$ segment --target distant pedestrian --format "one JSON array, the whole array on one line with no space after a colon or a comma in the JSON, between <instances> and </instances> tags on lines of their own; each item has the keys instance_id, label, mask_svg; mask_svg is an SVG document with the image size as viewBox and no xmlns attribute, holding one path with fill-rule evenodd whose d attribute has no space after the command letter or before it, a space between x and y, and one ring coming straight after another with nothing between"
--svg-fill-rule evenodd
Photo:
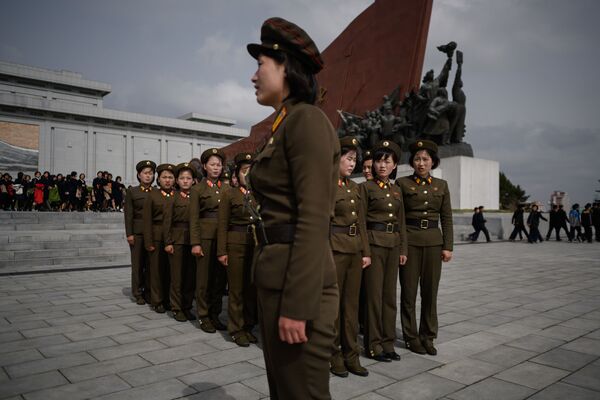
<instances>
[{"instance_id":1,"label":"distant pedestrian","mask_svg":"<svg viewBox=\"0 0 600 400\"><path fill-rule=\"evenodd\" d=\"M544 241L543 240L541 234L539 230L540 219L545 220L543 221L548 221L542 214L539 210L537 205L534 204L531 209L531 211L528 217L527 224L530 230L529 235L529 243L534 243L538 241L538 239L540 243Z\"/></svg>"},{"instance_id":2,"label":"distant pedestrian","mask_svg":"<svg viewBox=\"0 0 600 400\"><path fill-rule=\"evenodd\" d=\"M477 241L480 232L484 233L487 242L491 242L490 236L488 231L485 225L487 221L483 215L484 206L478 206L478 212L475 213L473 217L474 218L475 230L471 240L474 242Z\"/></svg>"},{"instance_id":3,"label":"distant pedestrian","mask_svg":"<svg viewBox=\"0 0 600 400\"><path fill-rule=\"evenodd\" d=\"M569 243L576 239L579 243L583 241L583 236L581 230L581 219L579 209L579 204L575 203L572 208L569 214L569 220L571 228L570 232L570 236Z\"/></svg>"},{"instance_id":4,"label":"distant pedestrian","mask_svg":"<svg viewBox=\"0 0 600 400\"><path fill-rule=\"evenodd\" d=\"M592 210L592 223L594 227L595 233L595 237L596 241L600 242L600 201L598 201L594 203Z\"/></svg>"},{"instance_id":5,"label":"distant pedestrian","mask_svg":"<svg viewBox=\"0 0 600 400\"><path fill-rule=\"evenodd\" d=\"M593 225L592 219L592 215L591 202L584 205L584 209L581 213L581 225L584 230L584 240L586 240L590 243L594 242L593 241L592 225Z\"/></svg>"},{"instance_id":6,"label":"distant pedestrian","mask_svg":"<svg viewBox=\"0 0 600 400\"><path fill-rule=\"evenodd\" d=\"M522 204L517 204L517 208L513 214L511 222L514 226L514 228L509 238L510 241L514 241L518 233L521 239L522 239L521 233L524 233L529 242L529 235L525 227L524 218L524 210Z\"/></svg>"},{"instance_id":7,"label":"distant pedestrian","mask_svg":"<svg viewBox=\"0 0 600 400\"><path fill-rule=\"evenodd\" d=\"M475 235L479 236L479 231L477 227L477 214L479 213L479 209L478 207L474 207L473 211L472 220L472 224L471 224L474 230L475 231L468 235L468 239L469 241L473 241L473 237L475 237Z\"/></svg>"},{"instance_id":8,"label":"distant pedestrian","mask_svg":"<svg viewBox=\"0 0 600 400\"><path fill-rule=\"evenodd\" d=\"M562 204L561 203L558 207L557 216L557 222L558 226L557 233L557 240L561 240L560 237L560 229L564 229L568 239L572 238L568 229L567 224L569 220Z\"/></svg>"},{"instance_id":9,"label":"distant pedestrian","mask_svg":"<svg viewBox=\"0 0 600 400\"><path fill-rule=\"evenodd\" d=\"M554 204L553 204L551 209L549 212L549 225L546 237L547 242L550 238L551 234L553 230L556 232L556 240L559 241L561 240L559 236L559 230L560 228L558 224L558 205Z\"/></svg>"}]
</instances>

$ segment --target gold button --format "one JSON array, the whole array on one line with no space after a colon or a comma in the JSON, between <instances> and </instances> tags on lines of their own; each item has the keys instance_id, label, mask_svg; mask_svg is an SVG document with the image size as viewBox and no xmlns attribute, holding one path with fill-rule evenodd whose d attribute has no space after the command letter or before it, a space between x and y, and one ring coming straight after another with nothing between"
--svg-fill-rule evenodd
<instances>
[{"instance_id":1,"label":"gold button","mask_svg":"<svg viewBox=\"0 0 600 400\"><path fill-rule=\"evenodd\" d=\"M393 213L392 215L390 212L389 217L393 217Z\"/></svg>"},{"instance_id":2,"label":"gold button","mask_svg":"<svg viewBox=\"0 0 600 400\"><path fill-rule=\"evenodd\" d=\"M351 203L355 203L355 200L353 199L350 200Z\"/></svg>"},{"instance_id":3,"label":"gold button","mask_svg":"<svg viewBox=\"0 0 600 400\"><path fill-rule=\"evenodd\" d=\"M219 191L218 190L214 193L219 194Z\"/></svg>"},{"instance_id":4,"label":"gold button","mask_svg":"<svg viewBox=\"0 0 600 400\"><path fill-rule=\"evenodd\" d=\"M222 200L218 199L218 203L219 202Z\"/></svg>"},{"instance_id":5,"label":"gold button","mask_svg":"<svg viewBox=\"0 0 600 400\"><path fill-rule=\"evenodd\" d=\"M352 191L349 189L346 191L349 193Z\"/></svg>"},{"instance_id":6,"label":"gold button","mask_svg":"<svg viewBox=\"0 0 600 400\"><path fill-rule=\"evenodd\" d=\"M422 183L423 187L426 183L424 180Z\"/></svg>"},{"instance_id":7,"label":"gold button","mask_svg":"<svg viewBox=\"0 0 600 400\"><path fill-rule=\"evenodd\" d=\"M386 185L384 185L384 189L387 189L389 187Z\"/></svg>"},{"instance_id":8,"label":"gold button","mask_svg":"<svg viewBox=\"0 0 600 400\"><path fill-rule=\"evenodd\" d=\"M251 221L253 218L253 216L250 216Z\"/></svg>"},{"instance_id":9,"label":"gold button","mask_svg":"<svg viewBox=\"0 0 600 400\"><path fill-rule=\"evenodd\" d=\"M428 203L428 201L425 201L424 204L427 205Z\"/></svg>"},{"instance_id":10,"label":"gold button","mask_svg":"<svg viewBox=\"0 0 600 400\"><path fill-rule=\"evenodd\" d=\"M427 215L427 211L424 211L423 214L426 215Z\"/></svg>"},{"instance_id":11,"label":"gold button","mask_svg":"<svg viewBox=\"0 0 600 400\"><path fill-rule=\"evenodd\" d=\"M423 193L426 194L428 193L426 189Z\"/></svg>"},{"instance_id":12,"label":"gold button","mask_svg":"<svg viewBox=\"0 0 600 400\"><path fill-rule=\"evenodd\" d=\"M388 206L391 207L394 205L392 203L388 203Z\"/></svg>"},{"instance_id":13,"label":"gold button","mask_svg":"<svg viewBox=\"0 0 600 400\"><path fill-rule=\"evenodd\" d=\"M390 197L390 196L389 192L387 195L386 193L386 197Z\"/></svg>"},{"instance_id":14,"label":"gold button","mask_svg":"<svg viewBox=\"0 0 600 400\"><path fill-rule=\"evenodd\" d=\"M356 215L356 212L354 211L351 212L352 215Z\"/></svg>"}]
</instances>

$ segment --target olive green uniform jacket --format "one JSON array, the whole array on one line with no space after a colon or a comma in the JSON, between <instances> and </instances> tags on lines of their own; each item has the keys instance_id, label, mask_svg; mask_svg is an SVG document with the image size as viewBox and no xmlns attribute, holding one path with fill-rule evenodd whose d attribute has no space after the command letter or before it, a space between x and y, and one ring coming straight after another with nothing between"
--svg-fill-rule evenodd
<instances>
[{"instance_id":1,"label":"olive green uniform jacket","mask_svg":"<svg viewBox=\"0 0 600 400\"><path fill-rule=\"evenodd\" d=\"M408 244L412 246L437 246L441 245L443 250L453 251L453 233L452 212L449 192L447 182L444 180L432 177L431 184L420 185L416 183L412 176L398 178L395 183L401 190L404 196L406 219L426 219L431 221L435 221L439 220L442 230L436 229L425 229L412 225L407 225L407 230Z\"/></svg>"},{"instance_id":2,"label":"olive green uniform jacket","mask_svg":"<svg viewBox=\"0 0 600 400\"><path fill-rule=\"evenodd\" d=\"M253 195L248 192L248 204L245 203L244 194L239 188L231 188L224 193L221 199L218 212L217 249L217 256L227 255L227 243L238 244L245 244L254 243L250 232L234 232L229 230L229 225L243 226L247 226L256 222L250 212L248 207L256 207L256 202Z\"/></svg>"},{"instance_id":3,"label":"olive green uniform jacket","mask_svg":"<svg viewBox=\"0 0 600 400\"><path fill-rule=\"evenodd\" d=\"M367 235L364 212L360 205L362 200L359 191L359 187L356 183L349 179L341 179L337 187L335 201L334 216L331 221L332 226L355 226L357 234L353 236L340 232L335 232L331 234L331 246L333 251L352 254L357 253L361 253L363 257L370 257L370 248Z\"/></svg>"},{"instance_id":4,"label":"olive green uniform jacket","mask_svg":"<svg viewBox=\"0 0 600 400\"><path fill-rule=\"evenodd\" d=\"M126 194L124 212L126 236L137 235L135 234L143 235L143 209L145 200L148 195L153 189L151 188L147 191L142 190L141 186L134 187L127 188Z\"/></svg>"},{"instance_id":5,"label":"olive green uniform jacket","mask_svg":"<svg viewBox=\"0 0 600 400\"><path fill-rule=\"evenodd\" d=\"M190 223L190 242L191 246L200 245L203 239L214 240L217 238L217 214L222 194L230 188L219 181L213 183L205 177L202 181L192 187L190 191L190 207L189 211ZM211 213L210 217L205 213Z\"/></svg>"},{"instance_id":6,"label":"olive green uniform jacket","mask_svg":"<svg viewBox=\"0 0 600 400\"><path fill-rule=\"evenodd\" d=\"M143 227L144 243L147 249L155 242L164 243L163 226L164 210L171 204L169 204L177 193L174 189L169 195L163 195L163 191L159 189L153 189L148 195L145 201L143 211Z\"/></svg>"}]
</instances>

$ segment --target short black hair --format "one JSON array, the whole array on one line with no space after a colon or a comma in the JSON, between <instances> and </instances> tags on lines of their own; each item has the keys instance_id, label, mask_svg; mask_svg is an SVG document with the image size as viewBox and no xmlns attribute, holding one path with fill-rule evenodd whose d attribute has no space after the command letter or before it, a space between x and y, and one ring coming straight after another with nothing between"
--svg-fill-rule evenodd
<instances>
[{"instance_id":1,"label":"short black hair","mask_svg":"<svg viewBox=\"0 0 600 400\"><path fill-rule=\"evenodd\" d=\"M409 160L409 164L412 168L413 164L414 158L417 152L422 150L427 152L427 154L431 157L432 161L432 170L436 169L440 164L440 159L436 152L433 151L429 149L420 149L416 152L411 154Z\"/></svg>"},{"instance_id":2,"label":"short black hair","mask_svg":"<svg viewBox=\"0 0 600 400\"><path fill-rule=\"evenodd\" d=\"M394 163L397 164L399 162L397 154L393 151L389 149L385 148L377 149L373 154L373 164L371 168L371 173L374 178L378 176L375 169L375 161L377 161L391 157ZM389 176L390 179L395 179L397 171L397 165Z\"/></svg>"},{"instance_id":3,"label":"short black hair","mask_svg":"<svg viewBox=\"0 0 600 400\"><path fill-rule=\"evenodd\" d=\"M315 104L319 90L319 87L316 78L300 60L293 56L283 51L270 51L265 48L261 54L273 59L278 63L284 65L286 74L286 79L290 92L288 96L285 100L290 99L305 102L309 104Z\"/></svg>"}]
</instances>

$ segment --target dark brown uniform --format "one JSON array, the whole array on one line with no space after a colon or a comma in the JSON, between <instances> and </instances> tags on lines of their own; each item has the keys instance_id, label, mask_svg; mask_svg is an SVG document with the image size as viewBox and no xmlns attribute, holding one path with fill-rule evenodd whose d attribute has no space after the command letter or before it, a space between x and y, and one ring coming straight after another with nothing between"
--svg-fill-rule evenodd
<instances>
[{"instance_id":1,"label":"dark brown uniform","mask_svg":"<svg viewBox=\"0 0 600 400\"><path fill-rule=\"evenodd\" d=\"M236 335L251 331L256 323L257 317L256 289L251 281L251 271L254 249L254 240L250 230L255 221L248 208L256 206L254 198L251 193L242 187L228 189L222 196L218 212L217 256L228 255L227 275L228 279L228 332L235 339Z\"/></svg>"},{"instance_id":2,"label":"dark brown uniform","mask_svg":"<svg viewBox=\"0 0 600 400\"><path fill-rule=\"evenodd\" d=\"M226 272L223 266L218 263L216 254L217 234L217 223L218 209L222 194L229 186L223 185L221 181L213 182L206 178L199 183L193 186L190 191L190 246L201 245L204 256L196 258L196 305L198 318L209 317L213 320L217 319L222 309L222 298L226 283Z\"/></svg>"},{"instance_id":3,"label":"dark brown uniform","mask_svg":"<svg viewBox=\"0 0 600 400\"><path fill-rule=\"evenodd\" d=\"M336 337L332 364L338 362L337 358L343 357L346 364L354 366L358 364L359 347L357 342L358 328L358 304L362 273L362 258L371 256L364 216L361 206L361 199L358 185L349 179L340 179L337 186L335 202L334 216L331 222L331 245L335 261L340 299L339 317L336 321Z\"/></svg>"},{"instance_id":4,"label":"dark brown uniform","mask_svg":"<svg viewBox=\"0 0 600 400\"><path fill-rule=\"evenodd\" d=\"M170 290L170 298L171 308L174 314L180 311L184 312L188 318L191 313L194 291L195 267L195 262L191 253L189 223L189 194L182 192L174 192L173 198L165 208L163 222L163 230L165 246L173 245L173 254L168 254L170 269L170 277L171 281Z\"/></svg>"},{"instance_id":5,"label":"dark brown uniform","mask_svg":"<svg viewBox=\"0 0 600 400\"><path fill-rule=\"evenodd\" d=\"M386 353L394 352L394 342L396 338L397 284L399 261L399 255L407 255L407 247L403 200L401 190L391 182L383 182L376 178L360 185L363 212L366 217L367 232L371 250L372 265L364 272L367 300L365 331L365 350L368 356L373 357Z\"/></svg>"},{"instance_id":6,"label":"dark brown uniform","mask_svg":"<svg viewBox=\"0 0 600 400\"><path fill-rule=\"evenodd\" d=\"M153 189L148 195L145 201L143 211L143 222L144 244L149 258L150 266L150 281L151 303L154 308L161 306L168 308L169 278L169 270L168 257L164 250L163 223L163 212L172 200L175 191L167 192L160 189ZM153 251L149 250L151 246L155 247Z\"/></svg>"},{"instance_id":7,"label":"dark brown uniform","mask_svg":"<svg viewBox=\"0 0 600 400\"><path fill-rule=\"evenodd\" d=\"M321 110L311 105L286 101L280 110L271 139L257 157L250 174L252 187L260 209L268 241L261 240L255 259L254 279L258 293L259 314L271 399L329 399L329 364L334 337L334 327L339 301L335 266L329 239L330 219L333 215L339 171L340 146L332 126ZM306 320L307 343L289 345L280 339L278 324L280 316L298 320Z\"/></svg>"},{"instance_id":8,"label":"dark brown uniform","mask_svg":"<svg viewBox=\"0 0 600 400\"><path fill-rule=\"evenodd\" d=\"M143 226L143 209L146 198L153 188L141 186L131 187L127 189L126 194L124 212L126 236L134 236L134 245L130 246L132 269L131 281L132 291L132 296L138 300L144 298L146 302L150 302L150 285L149 264L148 259L144 245Z\"/></svg>"},{"instance_id":9,"label":"dark brown uniform","mask_svg":"<svg viewBox=\"0 0 600 400\"><path fill-rule=\"evenodd\" d=\"M401 298L401 321L404 340L410 345L410 341L419 340L431 343L437 336L438 327L437 312L437 295L439 282L441 274L441 250L453 250L453 236L452 213L450 195L446 181L432 177L428 180L412 176L399 178L396 182L403 194L407 225L408 251L408 257L407 264L401 268L400 281L402 289ZM417 325L415 313L415 306L418 287L420 283L421 307L420 325L417 332ZM437 227L441 223L442 231Z\"/></svg>"}]
</instances>

